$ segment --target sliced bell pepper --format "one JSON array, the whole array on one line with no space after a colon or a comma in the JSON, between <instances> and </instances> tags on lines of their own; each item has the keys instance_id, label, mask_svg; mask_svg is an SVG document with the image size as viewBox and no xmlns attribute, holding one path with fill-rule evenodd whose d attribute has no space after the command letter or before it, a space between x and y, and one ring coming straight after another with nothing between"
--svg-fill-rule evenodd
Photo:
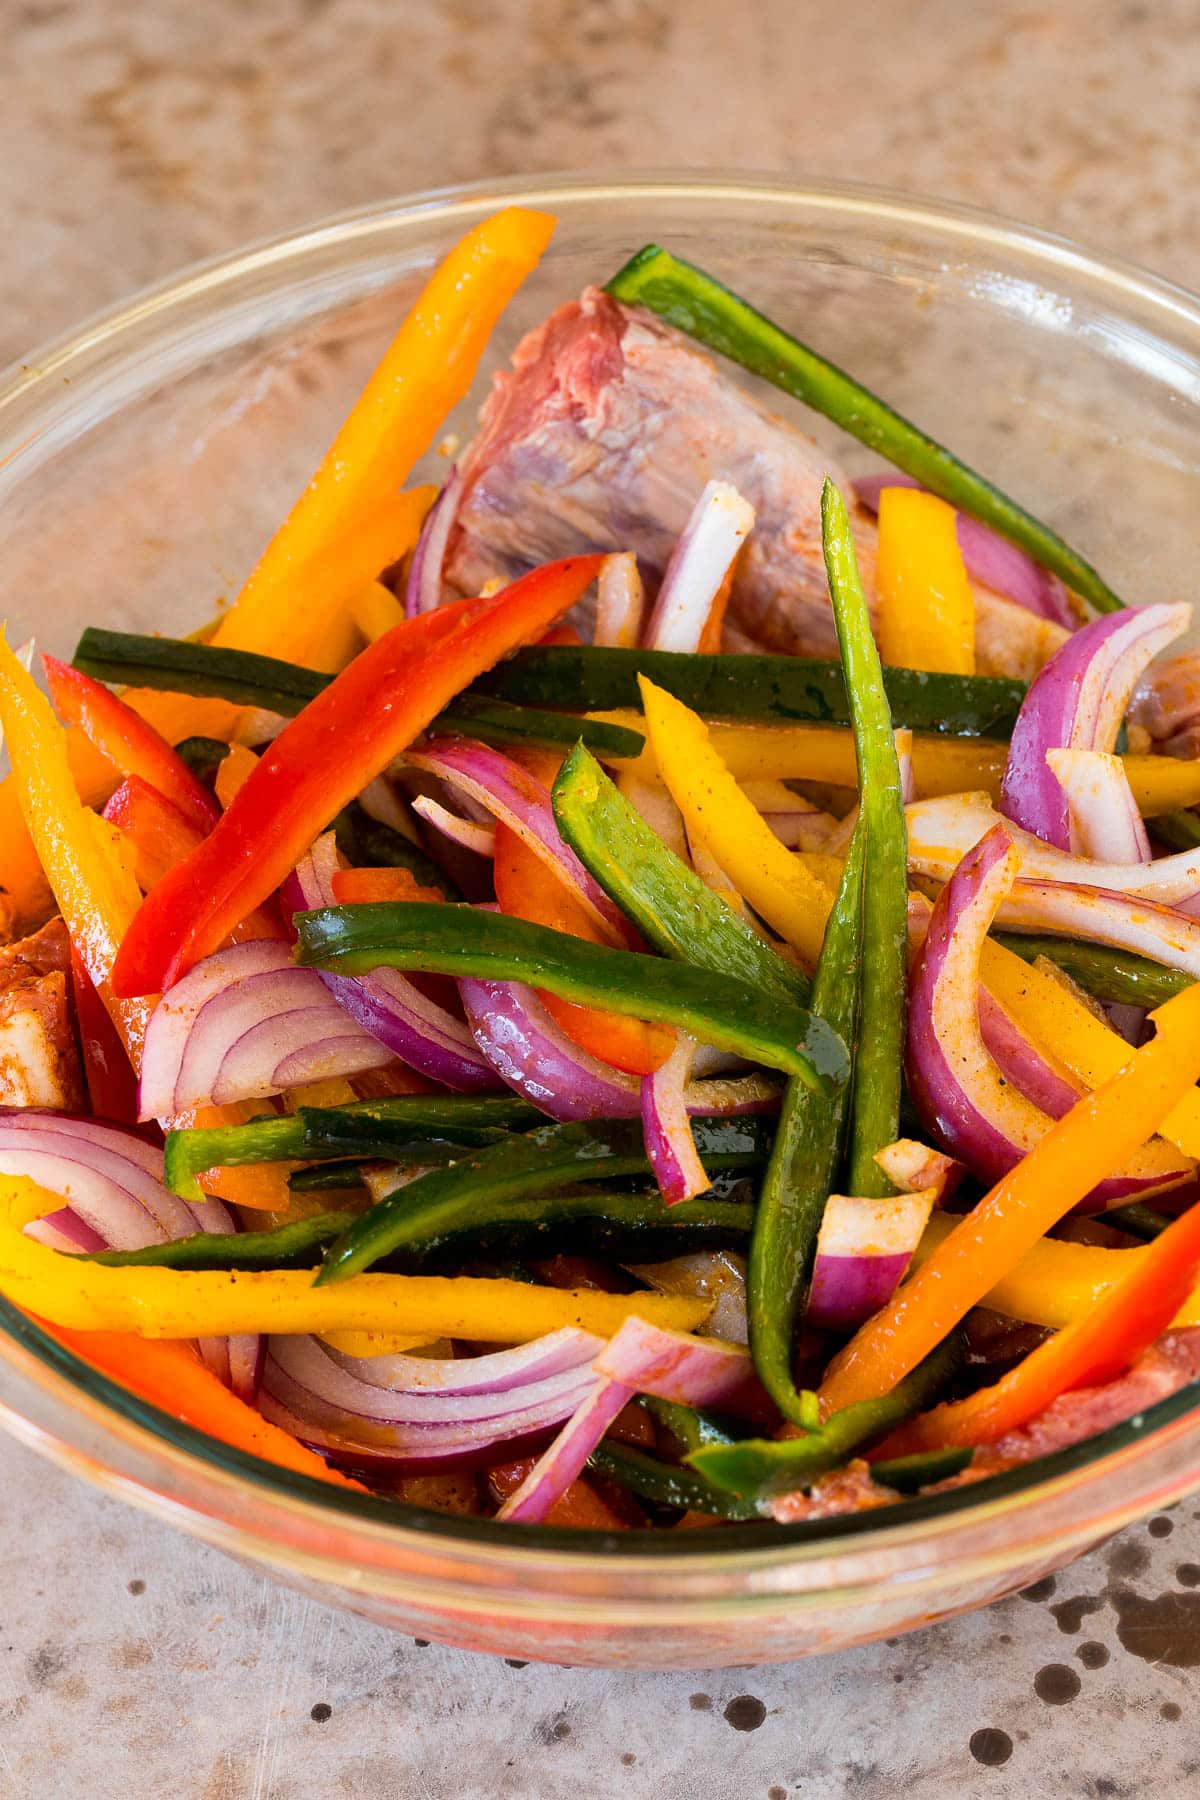
<instances>
[{"instance_id":1,"label":"sliced bell pepper","mask_svg":"<svg viewBox=\"0 0 1200 1800\"><path fill-rule=\"evenodd\" d=\"M1100 1304L1145 1253L1142 1247L1112 1248L1054 1238L1042 1238L986 1294L981 1304L1008 1317L1059 1331ZM914 1268L930 1258L958 1223L954 1214L933 1213L912 1260ZM1196 1286L1170 1322L1177 1327L1200 1325L1200 1285ZM1120 1214L1109 1215L1116 1222Z\"/></svg>"},{"instance_id":2,"label":"sliced bell pepper","mask_svg":"<svg viewBox=\"0 0 1200 1800\"><path fill-rule=\"evenodd\" d=\"M297 622L292 576L344 534L355 518L387 500L405 480L415 460L427 450L447 414L467 392L497 320L513 294L537 264L553 232L554 220L543 213L507 206L470 231L439 264L352 409L307 487L268 546L219 632L220 643L272 652ZM351 593L386 566L380 560L351 585Z\"/></svg>"},{"instance_id":3,"label":"sliced bell pepper","mask_svg":"<svg viewBox=\"0 0 1200 1800\"><path fill-rule=\"evenodd\" d=\"M202 834L214 825L219 810L211 792L202 784L159 732L117 695L85 673L46 654L41 658L52 702L63 724L80 726L92 742L125 777L136 777L164 796Z\"/></svg>"},{"instance_id":4,"label":"sliced bell pepper","mask_svg":"<svg viewBox=\"0 0 1200 1800\"><path fill-rule=\"evenodd\" d=\"M800 1006L755 992L728 975L646 955L588 944L572 936L471 906L410 904L329 908L295 915L299 963L351 975L381 967L525 982L579 1003L686 1029L700 1041L796 1075L817 1089L830 1090L847 1078L848 1062L845 1046L823 1021Z\"/></svg>"},{"instance_id":5,"label":"sliced bell pepper","mask_svg":"<svg viewBox=\"0 0 1200 1800\"><path fill-rule=\"evenodd\" d=\"M871 1198L885 1196L893 1190L874 1156L898 1136L907 989L907 833L896 739L844 500L835 484L826 477L821 502L823 547L837 634L851 707L865 833L863 886L862 977L853 1091L849 1105L851 1134L847 1176L850 1194Z\"/></svg>"},{"instance_id":6,"label":"sliced bell pepper","mask_svg":"<svg viewBox=\"0 0 1200 1800\"><path fill-rule=\"evenodd\" d=\"M153 887L202 840L204 832L196 829L179 808L159 791L135 775L122 782L106 805L103 817L118 828L133 847L138 885L145 892Z\"/></svg>"},{"instance_id":7,"label":"sliced bell pepper","mask_svg":"<svg viewBox=\"0 0 1200 1800\"><path fill-rule=\"evenodd\" d=\"M819 958L829 903L827 894L783 845L743 793L713 747L703 720L664 690L642 677L640 687L650 740L661 776L686 822L689 835L701 842L747 901L812 967Z\"/></svg>"},{"instance_id":8,"label":"sliced bell pepper","mask_svg":"<svg viewBox=\"0 0 1200 1800\"><path fill-rule=\"evenodd\" d=\"M539 635L576 602L596 575L601 558L587 555L536 568L491 601L470 600L454 603L396 627L364 652L287 725L262 756L254 772L206 841L150 894L123 940L115 972L116 989L125 996L166 988L220 944L233 927L280 884L328 822L401 752L461 687L517 646Z\"/></svg>"},{"instance_id":9,"label":"sliced bell pepper","mask_svg":"<svg viewBox=\"0 0 1200 1800\"><path fill-rule=\"evenodd\" d=\"M960 1401L944 1404L910 1423L888 1447L900 1453L990 1442L1025 1424L1068 1390L1102 1385L1124 1372L1168 1327L1200 1278L1200 1205L1194 1205L1164 1230L1099 1302L1039 1346L997 1382Z\"/></svg>"},{"instance_id":10,"label":"sliced bell pepper","mask_svg":"<svg viewBox=\"0 0 1200 1800\"><path fill-rule=\"evenodd\" d=\"M188 1345L170 1342L148 1343L146 1339L126 1332L72 1329L37 1318L36 1322L75 1355L136 1395L169 1415L227 1445L287 1469L360 1492L361 1484L333 1469L283 1429L269 1422L255 1409L236 1397L201 1361Z\"/></svg>"},{"instance_id":11,"label":"sliced bell pepper","mask_svg":"<svg viewBox=\"0 0 1200 1800\"><path fill-rule=\"evenodd\" d=\"M115 1000L110 976L119 948L141 900L131 868L127 870L118 852L113 828L87 809L79 799L68 756L66 735L47 701L8 645L0 638L0 720L12 767L11 781L38 856L75 948L120 1034L135 1068L138 1064L149 1007L145 1000Z\"/></svg>"},{"instance_id":12,"label":"sliced bell pepper","mask_svg":"<svg viewBox=\"0 0 1200 1800\"><path fill-rule=\"evenodd\" d=\"M335 870L332 879L333 894L337 904L348 904L399 901L441 902L446 898L439 890L422 885L408 868L402 867L365 867Z\"/></svg>"},{"instance_id":13,"label":"sliced bell pepper","mask_svg":"<svg viewBox=\"0 0 1200 1800\"><path fill-rule=\"evenodd\" d=\"M71 945L71 980L84 1074L92 1112L99 1117L133 1125L138 1117L137 1080L126 1049L76 947Z\"/></svg>"},{"instance_id":14,"label":"sliced bell pepper","mask_svg":"<svg viewBox=\"0 0 1200 1800\"><path fill-rule=\"evenodd\" d=\"M360 588L350 603L350 613L356 626L368 644L372 643L406 618L404 608L391 590L378 580L373 580Z\"/></svg>"},{"instance_id":15,"label":"sliced bell pepper","mask_svg":"<svg viewBox=\"0 0 1200 1800\"><path fill-rule=\"evenodd\" d=\"M581 1477L572 1482L545 1515L544 1523L559 1527L611 1531L630 1529L628 1522L620 1517L597 1492L590 1482ZM502 1502L515 1493L536 1465L536 1458L530 1457L495 1465L487 1471L488 1486L496 1502Z\"/></svg>"},{"instance_id":16,"label":"sliced bell pepper","mask_svg":"<svg viewBox=\"0 0 1200 1800\"><path fill-rule=\"evenodd\" d=\"M610 941L602 935L590 911L577 903L565 884L547 878L544 862L511 830L501 823L497 826L494 871L496 897L503 913L596 943ZM648 1074L660 1067L674 1049L675 1032L628 1017L583 1007L546 992L540 995L552 1017L575 1043L593 1055L629 1073Z\"/></svg>"},{"instance_id":17,"label":"sliced bell pepper","mask_svg":"<svg viewBox=\"0 0 1200 1800\"><path fill-rule=\"evenodd\" d=\"M1134 1054L1128 1042L1074 994L1064 981L1047 968L1029 964L1002 945L989 938L980 964L985 987L1034 1041L1087 1087L1095 1089L1118 1074ZM1158 1132L1189 1156L1200 1159L1200 1090L1190 1089L1159 1125Z\"/></svg>"},{"instance_id":18,"label":"sliced bell pepper","mask_svg":"<svg viewBox=\"0 0 1200 1800\"><path fill-rule=\"evenodd\" d=\"M524 1282L480 1278L368 1275L327 1287L315 1286L309 1270L232 1271L105 1267L69 1253L59 1253L25 1235L23 1227L62 1202L23 1177L0 1187L0 1292L30 1312L71 1330L133 1332L148 1340L254 1332L307 1333L359 1328L407 1331L426 1340L444 1336L502 1343L523 1342L570 1324L608 1338L628 1316L638 1315L671 1330L692 1330L710 1311L709 1301L641 1292L625 1295L534 1287Z\"/></svg>"},{"instance_id":19,"label":"sliced bell pepper","mask_svg":"<svg viewBox=\"0 0 1200 1800\"><path fill-rule=\"evenodd\" d=\"M933 494L910 488L883 488L879 499L877 568L878 610L876 627L880 656L887 663L925 671L969 675L975 674L975 600L957 540L955 509Z\"/></svg>"},{"instance_id":20,"label":"sliced bell pepper","mask_svg":"<svg viewBox=\"0 0 1200 1800\"><path fill-rule=\"evenodd\" d=\"M804 970L775 951L678 857L606 774L581 743L566 757L553 790L554 816L562 834L593 877L652 944L666 956L742 980L750 987L786 1001L807 1001L811 986ZM663 802L674 810L664 791Z\"/></svg>"},{"instance_id":21,"label":"sliced bell pepper","mask_svg":"<svg viewBox=\"0 0 1200 1800\"><path fill-rule=\"evenodd\" d=\"M885 1307L868 1320L830 1367L820 1391L829 1412L890 1391L1085 1194L1152 1136L1164 1118L1200 1076L1200 984L1195 984L1151 1015L1157 1031L1114 1079L1076 1103L963 1220Z\"/></svg>"},{"instance_id":22,"label":"sliced bell pepper","mask_svg":"<svg viewBox=\"0 0 1200 1800\"><path fill-rule=\"evenodd\" d=\"M222 809L226 811L250 778L258 764L259 757L245 745L234 744L218 766L215 781L216 795Z\"/></svg>"}]
</instances>

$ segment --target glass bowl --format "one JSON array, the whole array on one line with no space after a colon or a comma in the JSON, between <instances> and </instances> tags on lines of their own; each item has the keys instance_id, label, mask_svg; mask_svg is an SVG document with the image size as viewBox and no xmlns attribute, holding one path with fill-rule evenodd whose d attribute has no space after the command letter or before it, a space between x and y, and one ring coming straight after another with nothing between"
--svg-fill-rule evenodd
<instances>
[{"instance_id":1,"label":"glass bowl","mask_svg":"<svg viewBox=\"0 0 1200 1800\"><path fill-rule=\"evenodd\" d=\"M447 428L465 433L488 378L530 323L653 238L705 263L872 385L1062 530L1133 601L1187 595L1195 550L1195 472L1200 440L1200 301L1136 271L1089 257L1064 242L960 208L853 187L799 188L783 180L649 176L609 182L566 178L440 192L361 211L204 266L137 298L11 371L0 390L0 546L11 632L67 654L85 621L138 630L188 631L232 591L311 470L357 387L439 255L499 202L517 200L555 212L560 223L546 260L506 315L473 394ZM746 1665L846 1646L982 1604L1033 1580L1143 1513L1168 1505L1200 1482L1200 1401L1187 1391L1091 1442L957 1492L834 1521L615 1538L458 1519L339 1492L219 1446L91 1372L7 1303L0 1302L0 1418L15 1435L90 1480L317 1597L412 1634L529 1659L652 1667ZM861 450L840 443L851 472L866 466Z\"/></svg>"}]
</instances>

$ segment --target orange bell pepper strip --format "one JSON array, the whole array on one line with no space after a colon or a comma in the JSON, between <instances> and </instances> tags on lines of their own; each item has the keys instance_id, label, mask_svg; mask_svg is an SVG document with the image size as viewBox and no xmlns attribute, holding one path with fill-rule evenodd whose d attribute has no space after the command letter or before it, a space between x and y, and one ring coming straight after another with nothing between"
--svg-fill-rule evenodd
<instances>
[{"instance_id":1,"label":"orange bell pepper strip","mask_svg":"<svg viewBox=\"0 0 1200 1800\"><path fill-rule=\"evenodd\" d=\"M973 675L975 668L975 600L958 545L955 509L936 496L913 488L883 488L879 502L877 568L878 602L876 628L881 658L885 663L921 670Z\"/></svg>"},{"instance_id":2,"label":"orange bell pepper strip","mask_svg":"<svg viewBox=\"0 0 1200 1800\"><path fill-rule=\"evenodd\" d=\"M960 1401L942 1405L910 1422L890 1439L889 1454L992 1442L1027 1423L1066 1391L1105 1384L1123 1373L1170 1325L1200 1276L1200 1205L1190 1207L1141 1253L1134 1267L1090 1309L1031 1352L999 1381Z\"/></svg>"},{"instance_id":3,"label":"orange bell pepper strip","mask_svg":"<svg viewBox=\"0 0 1200 1800\"><path fill-rule=\"evenodd\" d=\"M332 887L335 900L338 904L409 901L437 902L445 899L441 891L421 884L409 869L402 867L366 867L335 870L332 878Z\"/></svg>"},{"instance_id":4,"label":"orange bell pepper strip","mask_svg":"<svg viewBox=\"0 0 1200 1800\"><path fill-rule=\"evenodd\" d=\"M148 895L123 940L114 971L115 991L126 996L164 990L215 949L246 915L276 889L332 817L405 749L457 692L514 649L537 639L580 598L598 571L600 556L573 557L534 570L491 600L463 600L399 625L364 651L286 726L270 746L209 837Z\"/></svg>"},{"instance_id":5,"label":"orange bell pepper strip","mask_svg":"<svg viewBox=\"0 0 1200 1800\"><path fill-rule=\"evenodd\" d=\"M231 745L229 752L221 761L217 769L214 785L221 809L226 811L256 767L259 759L255 752L242 744Z\"/></svg>"},{"instance_id":6,"label":"orange bell pepper strip","mask_svg":"<svg viewBox=\"0 0 1200 1800\"><path fill-rule=\"evenodd\" d=\"M54 657L43 655L42 662L52 702L63 724L80 726L95 746L127 777L135 776L164 796L200 832L208 831L215 822L219 810L212 795L159 732L105 685Z\"/></svg>"},{"instance_id":7,"label":"orange bell pepper strip","mask_svg":"<svg viewBox=\"0 0 1200 1800\"><path fill-rule=\"evenodd\" d=\"M362 1492L361 1484L339 1473L293 1437L229 1391L186 1344L172 1341L152 1342L132 1334L104 1331L80 1331L47 1323L34 1315L36 1322L68 1350L134 1394L174 1418L231 1447L292 1471Z\"/></svg>"},{"instance_id":8,"label":"orange bell pepper strip","mask_svg":"<svg viewBox=\"0 0 1200 1800\"><path fill-rule=\"evenodd\" d=\"M1185 1092L1200 1078L1200 984L1195 984L1151 1014L1157 1032L1114 1079L1079 1100L956 1227L885 1307L871 1317L834 1361L820 1390L823 1410L830 1412L890 1392L1088 1191L1146 1142Z\"/></svg>"},{"instance_id":9,"label":"orange bell pepper strip","mask_svg":"<svg viewBox=\"0 0 1200 1800\"><path fill-rule=\"evenodd\" d=\"M494 877L497 900L503 912L596 943L607 944L612 941L563 883L548 877L546 865L513 830L501 823L496 826ZM541 991L539 997L559 1027L583 1050L626 1072L641 1075L655 1072L672 1053L677 1037L672 1029L586 1007Z\"/></svg>"},{"instance_id":10,"label":"orange bell pepper strip","mask_svg":"<svg viewBox=\"0 0 1200 1800\"><path fill-rule=\"evenodd\" d=\"M273 650L275 626L294 610L293 573L345 533L354 520L395 493L418 458L428 449L448 413L468 391L495 324L513 294L537 264L552 234L555 220L543 213L509 206L480 223L455 246L435 270L335 438L308 486L266 549L224 625L218 640L248 648ZM381 562L361 575L364 582L386 565ZM249 625L258 642L243 641Z\"/></svg>"}]
</instances>

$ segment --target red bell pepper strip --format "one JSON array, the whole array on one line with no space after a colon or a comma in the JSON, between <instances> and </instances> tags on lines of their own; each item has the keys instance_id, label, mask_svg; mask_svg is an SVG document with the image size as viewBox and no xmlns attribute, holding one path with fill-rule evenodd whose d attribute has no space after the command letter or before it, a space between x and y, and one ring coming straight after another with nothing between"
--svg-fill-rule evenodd
<instances>
[{"instance_id":1,"label":"red bell pepper strip","mask_svg":"<svg viewBox=\"0 0 1200 1800\"><path fill-rule=\"evenodd\" d=\"M546 1514L544 1523L562 1527L611 1531L629 1529L629 1521L619 1516L586 1479L580 1478L571 1483ZM536 1457L528 1457L491 1467L487 1472L488 1487L496 1502L502 1502L516 1492L536 1464Z\"/></svg>"},{"instance_id":2,"label":"red bell pepper strip","mask_svg":"<svg viewBox=\"0 0 1200 1800\"><path fill-rule=\"evenodd\" d=\"M513 650L538 638L583 595L603 559L590 554L539 567L490 600L464 600L399 624L363 652L280 732L205 842L147 896L120 948L113 974L115 991L126 996L166 989L222 942L247 913L277 888L333 816L406 748L455 694Z\"/></svg>"},{"instance_id":3,"label":"red bell pepper strip","mask_svg":"<svg viewBox=\"0 0 1200 1800\"><path fill-rule=\"evenodd\" d=\"M206 833L197 830L178 808L160 792L135 776L122 783L104 808L104 820L117 825L133 847L135 872L139 887L147 893L202 842ZM275 900L253 911L231 935L233 941L288 937Z\"/></svg>"},{"instance_id":4,"label":"red bell pepper strip","mask_svg":"<svg viewBox=\"0 0 1200 1800\"><path fill-rule=\"evenodd\" d=\"M123 1042L89 975L77 948L71 944L71 979L83 1068L92 1112L99 1117L131 1125L138 1121L137 1079Z\"/></svg>"},{"instance_id":5,"label":"red bell pepper strip","mask_svg":"<svg viewBox=\"0 0 1200 1800\"><path fill-rule=\"evenodd\" d=\"M585 907L577 901L566 885L553 877L547 866L509 827L497 824L493 867L496 896L502 912L597 943L611 943ZM538 995L557 1024L580 1048L626 1072L641 1075L655 1072L672 1053L676 1034L669 1028L598 1010L541 991Z\"/></svg>"},{"instance_id":6,"label":"red bell pepper strip","mask_svg":"<svg viewBox=\"0 0 1200 1800\"><path fill-rule=\"evenodd\" d=\"M888 1442L902 1444L901 1452L992 1442L1031 1420L1063 1393L1079 1388L1099 1386L1120 1376L1168 1327L1200 1280L1200 1204L1194 1204L1137 1256L1136 1265L1091 1308L1036 1348L998 1382L956 1402L944 1404L909 1423Z\"/></svg>"},{"instance_id":7,"label":"red bell pepper strip","mask_svg":"<svg viewBox=\"0 0 1200 1800\"><path fill-rule=\"evenodd\" d=\"M215 799L158 731L111 690L89 676L51 656L43 654L42 661L51 698L58 716L67 725L78 725L96 747L126 776L136 776L167 798L199 832L208 832L220 813Z\"/></svg>"}]
</instances>

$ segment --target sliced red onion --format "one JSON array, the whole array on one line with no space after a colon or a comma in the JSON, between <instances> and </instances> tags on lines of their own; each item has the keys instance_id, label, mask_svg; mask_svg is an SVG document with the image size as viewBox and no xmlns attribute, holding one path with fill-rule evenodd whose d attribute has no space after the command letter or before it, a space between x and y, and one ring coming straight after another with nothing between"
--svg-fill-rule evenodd
<instances>
[{"instance_id":1,"label":"sliced red onion","mask_svg":"<svg viewBox=\"0 0 1200 1800\"><path fill-rule=\"evenodd\" d=\"M603 560L597 580L597 598L593 642L598 647L636 648L640 643L645 604L644 588L635 555L630 552L609 554Z\"/></svg>"},{"instance_id":2,"label":"sliced red onion","mask_svg":"<svg viewBox=\"0 0 1200 1800\"><path fill-rule=\"evenodd\" d=\"M1146 864L1153 860L1148 834L1131 789L1122 758L1110 752L1066 748L1049 750L1045 759L1066 796L1069 815L1069 847L1071 854L1106 863Z\"/></svg>"},{"instance_id":3,"label":"sliced red onion","mask_svg":"<svg viewBox=\"0 0 1200 1800\"><path fill-rule=\"evenodd\" d=\"M365 976L347 977L320 971L318 976L339 1007L406 1065L457 1091L480 1091L496 1086L496 1076L479 1052L466 1025L426 995L399 971L381 968ZM340 860L332 833L326 833L283 885L284 915L335 905L331 880Z\"/></svg>"},{"instance_id":4,"label":"sliced red onion","mask_svg":"<svg viewBox=\"0 0 1200 1800\"><path fill-rule=\"evenodd\" d=\"M359 792L358 803L366 814L408 841L419 845L419 837L406 808L391 780L385 774L374 778Z\"/></svg>"},{"instance_id":5,"label":"sliced red onion","mask_svg":"<svg viewBox=\"0 0 1200 1800\"><path fill-rule=\"evenodd\" d=\"M294 965L289 945L275 940L254 940L219 951L199 963L156 1004L147 1026L139 1091L140 1118L166 1118L208 1103L221 1105L275 1094L294 1086L382 1067L392 1060L391 1050L347 1015L316 972Z\"/></svg>"},{"instance_id":6,"label":"sliced red onion","mask_svg":"<svg viewBox=\"0 0 1200 1800\"><path fill-rule=\"evenodd\" d=\"M993 918L1014 883L1018 855L1004 826L996 825L964 858L937 900L911 977L906 1066L910 1094L926 1128L946 1152L962 1160L979 1178L995 1182L1033 1148L1052 1123L1052 1117L1003 1076L984 1041L979 1021L980 954ZM1091 1191L1083 1211L1119 1204L1133 1196L1178 1184L1192 1174L1192 1166L1159 1139L1148 1144L1118 1172Z\"/></svg>"},{"instance_id":7,"label":"sliced red onion","mask_svg":"<svg viewBox=\"0 0 1200 1800\"><path fill-rule=\"evenodd\" d=\"M685 1094L696 1046L692 1037L680 1032L673 1052L657 1070L640 1078L641 1115L647 1155L663 1196L669 1206L707 1191L711 1184L696 1149L688 1115Z\"/></svg>"},{"instance_id":8,"label":"sliced red onion","mask_svg":"<svg viewBox=\"0 0 1200 1800\"><path fill-rule=\"evenodd\" d=\"M898 1139L877 1153L874 1159L894 1186L903 1193L914 1193L929 1188L935 1189L938 1205L951 1195L966 1173L965 1165L916 1140Z\"/></svg>"},{"instance_id":9,"label":"sliced red onion","mask_svg":"<svg viewBox=\"0 0 1200 1800\"><path fill-rule=\"evenodd\" d=\"M1200 847L1143 862L1102 862L1058 849L1016 826L1008 824L1007 831L1019 857L1021 880L1089 886L1173 907L1200 894ZM963 855L1001 820L985 793L964 793L915 802L907 808L910 869L937 880L946 880Z\"/></svg>"},{"instance_id":10,"label":"sliced red onion","mask_svg":"<svg viewBox=\"0 0 1200 1800\"><path fill-rule=\"evenodd\" d=\"M1127 895L1076 883L1019 879L1001 906L997 923L1011 930L1073 937L1126 950L1200 978L1200 921L1178 909Z\"/></svg>"},{"instance_id":11,"label":"sliced red onion","mask_svg":"<svg viewBox=\"0 0 1200 1800\"><path fill-rule=\"evenodd\" d=\"M485 858L493 858L495 853L495 828L475 823L451 812L431 796L419 796L412 801L413 811L434 829L453 842Z\"/></svg>"},{"instance_id":12,"label":"sliced red onion","mask_svg":"<svg viewBox=\"0 0 1200 1800\"><path fill-rule=\"evenodd\" d=\"M435 610L441 603L442 575L446 549L463 491L463 480L456 466L452 466L441 491L426 517L409 566L405 591L405 611L409 617Z\"/></svg>"},{"instance_id":13,"label":"sliced red onion","mask_svg":"<svg viewBox=\"0 0 1200 1800\"><path fill-rule=\"evenodd\" d=\"M971 579L1043 618L1074 632L1079 622L1066 589L1058 577L1041 567L1024 551L970 515L956 511L956 535L965 566ZM921 484L913 478L898 472L863 477L853 483L857 499L870 511L878 513L880 492L887 487L921 488Z\"/></svg>"},{"instance_id":14,"label":"sliced red onion","mask_svg":"<svg viewBox=\"0 0 1200 1800\"><path fill-rule=\"evenodd\" d=\"M475 1041L491 1066L506 1084L556 1120L639 1117L642 1107L640 1080L590 1055L565 1034L534 991L523 984L459 978L459 991ZM736 1079L709 1079L690 1082L685 1091L686 1110L696 1117L767 1111L778 1104L779 1088L770 1078L755 1074Z\"/></svg>"},{"instance_id":15,"label":"sliced red onion","mask_svg":"<svg viewBox=\"0 0 1200 1800\"><path fill-rule=\"evenodd\" d=\"M1159 604L1107 614L1076 631L1033 679L1014 726L1002 787L1001 810L1008 819L1062 852L1070 849L1068 798L1046 760L1048 750L1060 749L1113 751L1133 691L1151 660L1190 626L1191 607Z\"/></svg>"},{"instance_id":16,"label":"sliced red onion","mask_svg":"<svg viewBox=\"0 0 1200 1800\"><path fill-rule=\"evenodd\" d=\"M645 649L696 653L723 582L755 520L755 509L728 483L711 479L706 485L671 553L643 641Z\"/></svg>"},{"instance_id":17,"label":"sliced red onion","mask_svg":"<svg viewBox=\"0 0 1200 1800\"><path fill-rule=\"evenodd\" d=\"M984 1044L1004 1080L1013 1085L1037 1107L1051 1118L1060 1117L1074 1104L1084 1090L1068 1081L1045 1060L1004 1009L985 988L980 988L977 997L980 1033Z\"/></svg>"},{"instance_id":18,"label":"sliced red onion","mask_svg":"<svg viewBox=\"0 0 1200 1800\"><path fill-rule=\"evenodd\" d=\"M233 1216L218 1199L190 1205L171 1193L163 1183L163 1152L132 1133L92 1120L32 1111L0 1115L0 1174L26 1174L69 1204L27 1226L28 1234L56 1249L68 1251L132 1250L202 1232L224 1235L237 1230ZM263 1343L258 1333L232 1337L199 1339L197 1347L207 1367L248 1401L255 1396Z\"/></svg>"},{"instance_id":19,"label":"sliced red onion","mask_svg":"<svg viewBox=\"0 0 1200 1800\"><path fill-rule=\"evenodd\" d=\"M645 780L623 769L617 776L617 785L622 795L663 842L685 865L690 866L690 854L682 816L665 786L656 780Z\"/></svg>"},{"instance_id":20,"label":"sliced red onion","mask_svg":"<svg viewBox=\"0 0 1200 1800\"><path fill-rule=\"evenodd\" d=\"M550 791L521 765L498 751L470 740L436 740L419 752L408 753L407 761L461 789L514 831L531 850L561 874L565 874L592 916L605 928L613 942L624 945L632 941L632 932L625 917L594 880L572 850L562 840L554 819Z\"/></svg>"},{"instance_id":21,"label":"sliced red onion","mask_svg":"<svg viewBox=\"0 0 1200 1800\"><path fill-rule=\"evenodd\" d=\"M428 1467L476 1457L498 1445L546 1431L570 1416L596 1382L590 1365L598 1342L584 1332L557 1333L519 1349L453 1363L429 1363L414 1379L420 1386L396 1385L409 1379L407 1365L426 1360L402 1357L357 1359L341 1356L315 1337L270 1339L259 1406L264 1415L350 1466ZM380 1364L392 1365L380 1382Z\"/></svg>"},{"instance_id":22,"label":"sliced red onion","mask_svg":"<svg viewBox=\"0 0 1200 1800\"><path fill-rule=\"evenodd\" d=\"M786 847L807 850L823 848L832 829L836 829L838 821L813 803L794 793L781 781L770 779L750 779L739 783L742 792L764 819L774 834Z\"/></svg>"},{"instance_id":23,"label":"sliced red onion","mask_svg":"<svg viewBox=\"0 0 1200 1800\"><path fill-rule=\"evenodd\" d=\"M886 1304L905 1275L935 1203L935 1188L881 1199L831 1195L827 1201L819 1233L811 1288L805 1317L806 1323L825 1329L849 1332Z\"/></svg>"},{"instance_id":24,"label":"sliced red onion","mask_svg":"<svg viewBox=\"0 0 1200 1800\"><path fill-rule=\"evenodd\" d=\"M594 1362L597 1379L571 1418L497 1516L508 1521L530 1523L542 1520L574 1481L620 1411L639 1391L693 1406L717 1405L736 1408L746 1395L757 1387L749 1354L740 1347L664 1330L636 1317L629 1318Z\"/></svg>"}]
</instances>

